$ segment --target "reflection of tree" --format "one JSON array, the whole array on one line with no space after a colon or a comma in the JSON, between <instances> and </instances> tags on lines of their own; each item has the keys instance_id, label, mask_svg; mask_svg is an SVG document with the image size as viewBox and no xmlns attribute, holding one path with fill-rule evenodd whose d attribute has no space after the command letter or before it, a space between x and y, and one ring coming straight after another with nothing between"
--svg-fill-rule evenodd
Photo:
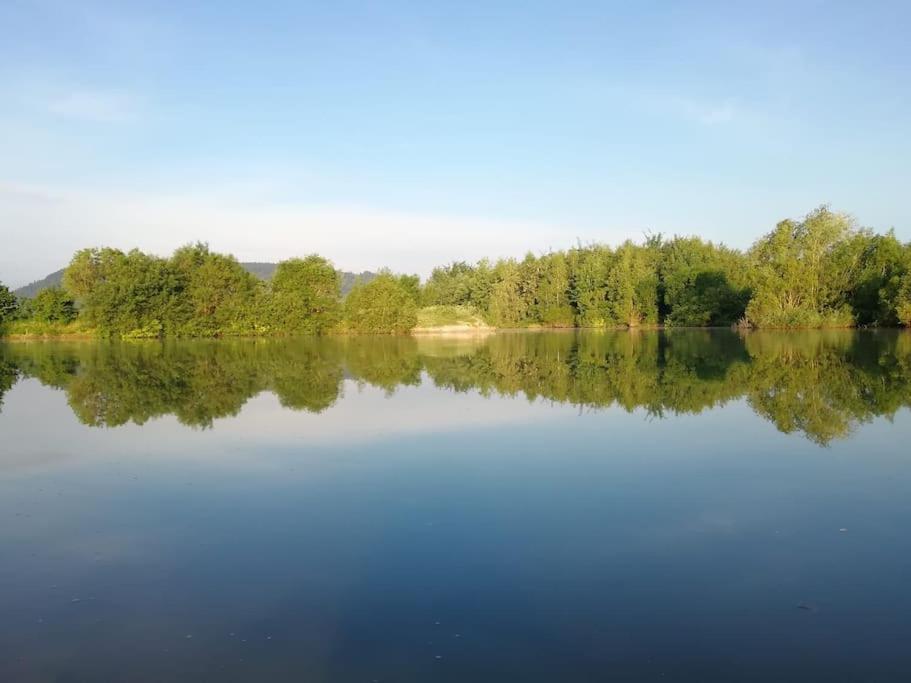
<instances>
[{"instance_id":1,"label":"reflection of tree","mask_svg":"<svg viewBox=\"0 0 911 683\"><path fill-rule=\"evenodd\" d=\"M749 403L757 413L770 420L784 433L798 432L823 445L848 435L856 425L882 415L891 417L900 406L909 404L911 397L911 376L908 372L907 334L894 332L860 333L849 331L812 333L749 333L744 340L752 359L747 392Z\"/></svg>"},{"instance_id":2,"label":"reflection of tree","mask_svg":"<svg viewBox=\"0 0 911 683\"><path fill-rule=\"evenodd\" d=\"M343 373L338 346L321 337L304 344L295 344L266 342L267 352L262 354L265 358L264 373L268 386L278 397L282 406L291 409L319 413L333 405L340 394Z\"/></svg>"},{"instance_id":3,"label":"reflection of tree","mask_svg":"<svg viewBox=\"0 0 911 683\"><path fill-rule=\"evenodd\" d=\"M19 344L0 346L0 398L20 374L65 390L74 413L88 426L114 426L171 414L188 426L209 427L216 418L235 415L249 398L263 391L273 391L284 407L318 413L337 402L345 375L392 393L398 386L419 384L424 371L436 386L452 390L537 398L597 409L615 406L628 410L642 408L652 415L695 413L743 396L756 412L787 433L800 433L820 445L848 435L855 426L880 415L891 416L901 407L911 405L911 337L908 333L837 331L789 333L753 332L740 336L729 331L674 330L665 332L625 332L505 333L469 340L399 337L314 338L180 342Z\"/></svg>"},{"instance_id":4,"label":"reflection of tree","mask_svg":"<svg viewBox=\"0 0 911 683\"><path fill-rule=\"evenodd\" d=\"M737 384L730 379L732 365L748 361L742 342L734 334L704 331L642 332L596 332L496 335L474 352L455 357L425 358L425 367L437 385L458 390L477 388L483 393L497 392L508 395L522 393L530 398L542 397L551 400L598 408L618 405L627 410L643 407L655 414L699 411L738 394Z\"/></svg>"},{"instance_id":5,"label":"reflection of tree","mask_svg":"<svg viewBox=\"0 0 911 683\"><path fill-rule=\"evenodd\" d=\"M356 335L337 341L341 348L345 366L352 376L358 380L383 389L390 395L399 385L417 386L421 379L421 359L418 353L416 340L410 336L380 336L368 337Z\"/></svg>"},{"instance_id":6,"label":"reflection of tree","mask_svg":"<svg viewBox=\"0 0 911 683\"><path fill-rule=\"evenodd\" d=\"M18 377L18 371L15 365L9 360L0 355L0 407L2 407L4 394L14 385Z\"/></svg>"}]
</instances>

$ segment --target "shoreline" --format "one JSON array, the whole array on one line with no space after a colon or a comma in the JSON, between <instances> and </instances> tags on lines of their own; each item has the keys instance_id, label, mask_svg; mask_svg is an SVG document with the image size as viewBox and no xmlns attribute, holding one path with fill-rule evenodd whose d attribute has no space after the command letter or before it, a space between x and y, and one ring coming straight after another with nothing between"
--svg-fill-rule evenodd
<instances>
[{"instance_id":1,"label":"shoreline","mask_svg":"<svg viewBox=\"0 0 911 683\"><path fill-rule=\"evenodd\" d=\"M245 334L204 337L158 337L138 338L104 337L91 332L78 332L59 334L30 334L24 333L0 334L0 342L109 341L187 341L245 339L281 339L319 336L339 338L371 336L382 337L398 336L431 337L485 337L498 334L533 333L568 333L580 331L625 332L631 333L661 331L669 332L691 330L711 331L716 330L729 330L740 333L780 332L811 332L856 331L871 332L884 331L911 332L911 328L899 326L891 327L849 327L843 326L821 327L795 327L735 328L731 326L676 326L654 325L630 327L622 326L605 327L601 326L559 327L532 326L511 328L505 327L456 325L446 325L437 327L417 327L407 332L394 334L372 333L329 333L324 335L254 334Z\"/></svg>"}]
</instances>

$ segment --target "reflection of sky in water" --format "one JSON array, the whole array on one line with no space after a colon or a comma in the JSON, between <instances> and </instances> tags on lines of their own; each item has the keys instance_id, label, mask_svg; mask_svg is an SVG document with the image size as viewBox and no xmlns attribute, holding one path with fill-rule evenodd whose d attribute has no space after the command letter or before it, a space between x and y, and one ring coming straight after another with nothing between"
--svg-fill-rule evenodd
<instances>
[{"instance_id":1,"label":"reflection of sky in water","mask_svg":"<svg viewBox=\"0 0 911 683\"><path fill-rule=\"evenodd\" d=\"M319 415L288 410L268 391L251 398L236 417L217 419L212 430L191 430L169 416L113 429L80 425L62 392L25 379L5 395L0 420L0 614L0 680L598 681L603 680L905 680L911 666L904 644L911 635L908 530L911 520L908 410L862 425L849 437L822 448L798 435L784 435L740 399L697 414L650 419L644 410L581 410L571 405L439 390L430 383L399 387L393 395L346 379L343 398Z\"/></svg>"}]
</instances>

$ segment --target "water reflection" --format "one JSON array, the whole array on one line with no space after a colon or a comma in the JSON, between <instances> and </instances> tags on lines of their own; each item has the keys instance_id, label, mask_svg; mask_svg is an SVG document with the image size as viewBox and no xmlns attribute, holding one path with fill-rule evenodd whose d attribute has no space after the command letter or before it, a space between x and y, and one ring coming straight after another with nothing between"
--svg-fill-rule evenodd
<instances>
[{"instance_id":1,"label":"water reflection","mask_svg":"<svg viewBox=\"0 0 911 683\"><path fill-rule=\"evenodd\" d=\"M0 398L20 378L34 378L66 392L70 407L82 423L92 426L117 426L173 413L184 426L211 428L214 419L236 415L248 399L263 391L274 392L285 408L320 413L342 398L345 377L392 392L401 386L432 382L434 386L453 392L477 391L484 395L524 396L595 409L617 406L628 411L642 407L653 417L699 412L741 398L784 433L799 433L822 446L848 435L856 426L878 416L891 417L900 407L911 405L911 334L892 331L869 332L847 331L737 334L729 331L684 330L655 332L504 333L482 338L363 337L156 343L21 343L0 345Z\"/></svg>"}]
</instances>

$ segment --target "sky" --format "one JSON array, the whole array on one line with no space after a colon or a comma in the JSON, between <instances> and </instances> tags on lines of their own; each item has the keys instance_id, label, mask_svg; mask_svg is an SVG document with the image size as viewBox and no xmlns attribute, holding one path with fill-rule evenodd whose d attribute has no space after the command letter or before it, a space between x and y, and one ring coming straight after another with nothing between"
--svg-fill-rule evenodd
<instances>
[{"instance_id":1,"label":"sky","mask_svg":"<svg viewBox=\"0 0 911 683\"><path fill-rule=\"evenodd\" d=\"M94 0L5 0L0 3L0 281L17 287L65 265L74 251L87 246L137 247L163 256L189 241L203 241L244 261L269 261L316 252L351 272L385 266L422 275L449 260L521 255L596 241L613 244L649 233L692 234L744 248L785 217L799 217L823 203L854 215L860 224L911 239L911 133L911 2L522 2L403 1L101 2Z\"/></svg>"}]
</instances>

